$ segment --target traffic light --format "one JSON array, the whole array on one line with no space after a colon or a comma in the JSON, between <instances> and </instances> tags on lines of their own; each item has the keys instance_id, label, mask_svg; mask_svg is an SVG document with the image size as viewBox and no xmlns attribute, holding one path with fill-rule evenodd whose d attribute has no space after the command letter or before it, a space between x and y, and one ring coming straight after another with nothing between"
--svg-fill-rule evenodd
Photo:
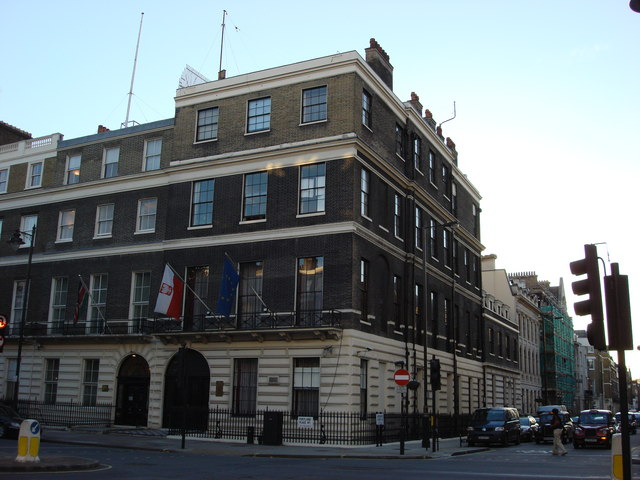
<instances>
[{"instance_id":1,"label":"traffic light","mask_svg":"<svg viewBox=\"0 0 640 480\"><path fill-rule=\"evenodd\" d=\"M584 245L585 255L584 259L575 261L570 263L570 270L572 274L579 276L586 274L586 279L578 280L572 283L572 290L575 295L589 295L588 299L574 303L574 308L576 315L582 316L591 315L591 322L587 327L587 336L589 343L597 349L603 351L607 349L604 332L604 321L602 303L602 297L599 272L597 250L596 245Z\"/></svg>"},{"instance_id":2,"label":"traffic light","mask_svg":"<svg viewBox=\"0 0 640 480\"><path fill-rule=\"evenodd\" d=\"M440 390L441 386L441 380L440 361L434 357L430 360L431 375L430 380L433 392L434 391Z\"/></svg>"},{"instance_id":3,"label":"traffic light","mask_svg":"<svg viewBox=\"0 0 640 480\"><path fill-rule=\"evenodd\" d=\"M0 314L0 354L3 350L4 342L4 333L8 324L8 320L7 320L6 316Z\"/></svg>"},{"instance_id":4,"label":"traffic light","mask_svg":"<svg viewBox=\"0 0 640 480\"><path fill-rule=\"evenodd\" d=\"M617 263L611 263L612 275L604 276L604 285L606 304L607 319L608 343L610 350L634 350L633 341L629 289L628 276L619 274L619 267Z\"/></svg>"}]
</instances>

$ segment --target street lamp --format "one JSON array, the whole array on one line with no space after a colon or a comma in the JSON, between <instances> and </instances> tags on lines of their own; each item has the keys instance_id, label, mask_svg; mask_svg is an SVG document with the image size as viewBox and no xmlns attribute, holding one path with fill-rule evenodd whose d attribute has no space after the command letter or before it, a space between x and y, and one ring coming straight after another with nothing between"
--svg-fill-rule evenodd
<instances>
[{"instance_id":1,"label":"street lamp","mask_svg":"<svg viewBox=\"0 0 640 480\"><path fill-rule=\"evenodd\" d=\"M14 246L16 250L26 243L22 236L29 236L29 246L26 278L23 296L21 317L19 329L19 334L18 347L16 361L16 376L14 385L13 402L17 408L19 389L21 360L22 354L22 349L24 337L24 329L29 299L31 276L32 257L36 230L35 224L30 232L26 232L17 230L13 233L11 239L7 242Z\"/></svg>"},{"instance_id":2,"label":"street lamp","mask_svg":"<svg viewBox=\"0 0 640 480\"><path fill-rule=\"evenodd\" d=\"M423 257L422 259L424 291L424 305L425 319L423 349L424 366L423 373L424 396L423 403L423 411L425 418L428 418L427 366L428 346L428 324L427 320L429 311L428 306L429 299L427 267L427 229L434 230L439 226L443 228L450 228L453 235L453 229L459 226L458 220L439 224L435 223L422 227L423 233ZM422 445L425 448L429 448L427 430L425 427ZM452 284L455 291L455 272L453 262L452 263ZM434 410L432 413L435 417L435 392L431 392L433 396ZM452 238L452 245L451 250L453 259L453 250L455 243ZM435 451L435 437L433 443L433 451ZM457 398L455 404L455 410L457 410ZM454 357L454 367L457 367L456 363ZM458 383L454 381L454 388ZM454 371L455 377L458 371ZM452 296L452 307L454 300ZM435 428L435 422L432 426ZM455 348L453 354L455 355Z\"/></svg>"}]
</instances>

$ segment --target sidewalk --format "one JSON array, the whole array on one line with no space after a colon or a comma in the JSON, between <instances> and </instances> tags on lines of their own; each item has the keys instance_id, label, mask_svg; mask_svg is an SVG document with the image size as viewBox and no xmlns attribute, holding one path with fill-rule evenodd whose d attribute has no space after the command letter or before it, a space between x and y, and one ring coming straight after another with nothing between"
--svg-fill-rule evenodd
<instances>
[{"instance_id":1,"label":"sidewalk","mask_svg":"<svg viewBox=\"0 0 640 480\"><path fill-rule=\"evenodd\" d=\"M42 435L39 456L41 461L36 463L16 463L14 457L0 457L0 472L91 470L99 467L99 461L77 457L64 457L47 455L47 445L55 443L103 447L120 448L135 450L173 452L186 452L222 456L234 456L284 458L332 458L427 459L468 454L488 450L481 447L468 447L457 438L440 440L437 451L423 448L420 440L405 442L403 454L397 441L377 447L373 445L361 446L336 446L289 444L276 446L186 437L184 445L180 436L167 436L163 430L143 429L58 430L46 429Z\"/></svg>"}]
</instances>

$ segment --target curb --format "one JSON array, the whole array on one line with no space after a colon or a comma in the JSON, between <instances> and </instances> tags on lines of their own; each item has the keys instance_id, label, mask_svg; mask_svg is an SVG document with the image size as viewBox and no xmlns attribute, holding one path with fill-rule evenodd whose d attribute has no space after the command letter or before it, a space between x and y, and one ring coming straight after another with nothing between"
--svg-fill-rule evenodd
<instances>
[{"instance_id":1,"label":"curb","mask_svg":"<svg viewBox=\"0 0 640 480\"><path fill-rule=\"evenodd\" d=\"M38 462L18 462L12 459L0 459L0 472L58 472L76 470L94 470L103 466L96 460L88 459L80 457L49 456L49 457L42 459Z\"/></svg>"}]
</instances>

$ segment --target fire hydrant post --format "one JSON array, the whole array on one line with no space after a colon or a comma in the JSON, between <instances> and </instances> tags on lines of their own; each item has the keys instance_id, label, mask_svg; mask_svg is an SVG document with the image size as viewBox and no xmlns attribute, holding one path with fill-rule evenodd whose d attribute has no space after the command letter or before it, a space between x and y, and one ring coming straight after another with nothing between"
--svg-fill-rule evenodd
<instances>
[{"instance_id":1,"label":"fire hydrant post","mask_svg":"<svg viewBox=\"0 0 640 480\"><path fill-rule=\"evenodd\" d=\"M39 462L40 460L38 455L40 442L40 425L38 421L33 419L26 419L21 423L18 441L18 454L16 458L16 462Z\"/></svg>"}]
</instances>

